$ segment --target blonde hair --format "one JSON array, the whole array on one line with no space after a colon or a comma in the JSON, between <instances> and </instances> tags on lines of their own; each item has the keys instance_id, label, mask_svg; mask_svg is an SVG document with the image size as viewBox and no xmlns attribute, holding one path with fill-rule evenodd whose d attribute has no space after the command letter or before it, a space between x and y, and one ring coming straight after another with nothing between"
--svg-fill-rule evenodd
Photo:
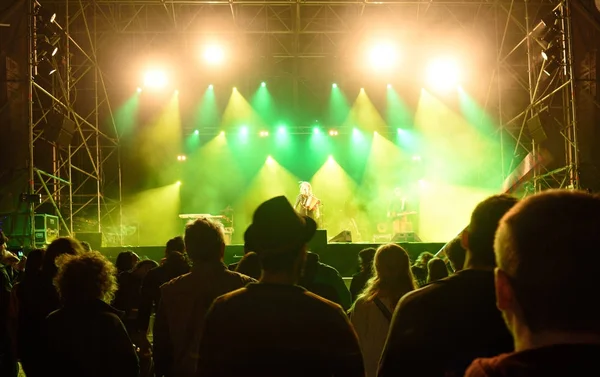
<instances>
[{"instance_id":1,"label":"blonde hair","mask_svg":"<svg viewBox=\"0 0 600 377\"><path fill-rule=\"evenodd\" d=\"M63 254L56 259L56 264L58 272L54 279L54 284L60 296L63 301L86 301L96 299L109 303L113 300L115 291L117 290L116 273L116 267L105 257L97 251L92 251L77 255Z\"/></svg>"},{"instance_id":2,"label":"blonde hair","mask_svg":"<svg viewBox=\"0 0 600 377\"><path fill-rule=\"evenodd\" d=\"M391 299L394 304L398 302L403 295L417 288L416 287L410 266L410 260L405 249L398 245L394 244L387 244L379 247L376 252L373 265L374 274L359 297L366 301L372 301L377 297L385 297Z\"/></svg>"},{"instance_id":3,"label":"blonde hair","mask_svg":"<svg viewBox=\"0 0 600 377\"><path fill-rule=\"evenodd\" d=\"M312 194L312 187L310 183L305 181L301 182L299 187L301 192L304 190L302 189L306 189L307 192L308 190L308 193Z\"/></svg>"}]
</instances>

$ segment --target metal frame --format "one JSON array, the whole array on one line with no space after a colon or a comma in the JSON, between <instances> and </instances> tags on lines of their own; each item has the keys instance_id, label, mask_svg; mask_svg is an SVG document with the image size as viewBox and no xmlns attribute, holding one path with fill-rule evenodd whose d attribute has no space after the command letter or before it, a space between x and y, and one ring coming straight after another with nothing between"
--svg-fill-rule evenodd
<instances>
[{"instance_id":1,"label":"metal frame","mask_svg":"<svg viewBox=\"0 0 600 377\"><path fill-rule=\"evenodd\" d=\"M62 235L84 232L102 232L104 226L115 226L120 220L120 172L118 154L118 138L104 82L97 61L95 23L89 22L95 16L86 11L86 4L75 5L71 3L55 4L30 0L29 15L30 44L29 49L29 167L30 193L41 194L42 202L30 206L31 244L35 244L34 233L34 214L39 211L49 212L48 203L59 220ZM59 52L60 59L54 61L56 72L50 77L39 71L37 36L41 29L36 16L38 9L57 13L58 17L51 27L55 29L62 39ZM60 121L50 116L56 111L76 125L71 145L60 145L54 140L48 140L46 125ZM108 164L115 165L116 177L106 177L104 171ZM112 197L106 194L105 189L113 180L117 181ZM102 115L108 115L108 126L103 125ZM93 102L86 100L90 91ZM83 34L81 25L85 25Z\"/></svg>"},{"instance_id":2,"label":"metal frame","mask_svg":"<svg viewBox=\"0 0 600 377\"><path fill-rule=\"evenodd\" d=\"M526 130L526 122L542 106L554 105L559 101L565 112L559 119L563 127L566 166L556 171L536 171L533 181L535 190L551 187L578 187L577 130L574 106L570 33L569 0L555 2L546 0L528 1L505 0L391 1L318 0L314 1L292 0L161 0L40 0L44 6L57 7L66 15L65 33L69 36L66 76L62 85L53 85L53 91L41 91L32 79L33 103L37 95L54 96L60 86L65 88L57 100L77 124L80 144L72 146L66 162L59 165L47 180L60 187L68 186L73 207L64 218L68 229L78 215L91 207L95 209L99 232L109 216L112 229L120 229L121 178L119 165L106 177L104 168L115 155L118 164L119 135L109 100L113 93L124 90L115 73L104 65L108 58L113 59L111 45L116 39L128 48L129 56L139 56L166 42L191 50L197 37L221 36L230 41L234 47L246 46L253 58L262 61L261 78L276 77L292 80L293 106L300 107L301 91L307 91L318 97L322 95L316 88L321 76L315 75L315 68L332 61L343 62L352 51L355 38L374 28L384 32L408 29L426 30L433 25L485 34L497 53L482 101L487 112L499 120L498 136L503 144L502 154L512 145L513 163L500 166L498 173L506 177L526 153L538 153ZM550 80L543 81L540 73L536 35L540 18L553 9L562 11L561 30L564 36L562 69ZM327 67L325 74L331 80L343 82L343 67ZM118 194L110 200L105 193L107 181L114 181ZM32 146L40 135L36 131L38 119L32 118ZM94 101L91 107L79 95L73 93L83 93ZM302 134L312 132L305 126L293 132ZM115 238L110 243L121 243L117 230ZM37 184L31 189L39 193L41 184ZM95 189L90 191L90 180L96 183ZM373 18L381 19L380 23L368 23ZM258 75L250 72L248 81ZM66 165L69 173L60 172ZM105 119L110 123L107 127L102 124ZM47 193L46 198L57 197Z\"/></svg>"},{"instance_id":3,"label":"metal frame","mask_svg":"<svg viewBox=\"0 0 600 377\"><path fill-rule=\"evenodd\" d=\"M500 94L499 118L501 124L502 140L509 145L514 145L511 166L503 169L506 175L528 154L535 156L542 153L541 146L536 144L527 130L527 121L546 108L551 108L560 127L559 131L564 141L564 158L564 165L554 166L551 171L542 166L535 169L529 184L525 185L524 195L541 191L550 188L565 188L576 189L580 188L578 171L579 159L577 132L577 121L575 107L575 93L573 73L573 58L571 36L570 0L537 4L529 2L519 3L513 2L509 8L500 7L508 16L505 26L505 33L499 50L498 73L522 94L516 96L525 99L521 104L513 107L503 106L504 98L515 95L515 90L499 90ZM561 67L547 77L543 72L546 62L540 57L543 46L539 38L540 32L544 30L544 26L541 22L541 18L555 11L559 13L560 54L558 58ZM514 44L508 46L504 43L508 30L518 30L522 37ZM517 56L525 57L525 64L513 64L511 59Z\"/></svg>"}]
</instances>

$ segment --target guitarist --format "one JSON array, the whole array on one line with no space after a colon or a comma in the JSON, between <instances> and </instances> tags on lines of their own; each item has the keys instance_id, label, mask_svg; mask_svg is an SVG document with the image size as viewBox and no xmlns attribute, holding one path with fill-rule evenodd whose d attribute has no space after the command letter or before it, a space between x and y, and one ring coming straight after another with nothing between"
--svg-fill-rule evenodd
<instances>
[{"instance_id":1,"label":"guitarist","mask_svg":"<svg viewBox=\"0 0 600 377\"><path fill-rule=\"evenodd\" d=\"M388 208L388 217L392 222L392 226L394 234L398 234L414 232L412 217L416 212L409 210L409 202L401 188L398 187L394 189L394 195Z\"/></svg>"}]
</instances>

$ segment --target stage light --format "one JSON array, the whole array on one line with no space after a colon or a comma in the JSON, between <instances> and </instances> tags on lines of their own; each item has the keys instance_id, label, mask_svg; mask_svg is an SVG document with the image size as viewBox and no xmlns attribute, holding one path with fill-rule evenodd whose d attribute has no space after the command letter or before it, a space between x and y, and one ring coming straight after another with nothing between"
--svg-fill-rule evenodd
<instances>
[{"instance_id":1,"label":"stage light","mask_svg":"<svg viewBox=\"0 0 600 377\"><path fill-rule=\"evenodd\" d=\"M232 89L233 91L237 91L237 87L233 87Z\"/></svg>"},{"instance_id":2,"label":"stage light","mask_svg":"<svg viewBox=\"0 0 600 377\"><path fill-rule=\"evenodd\" d=\"M140 87L138 87L137 90L138 93L141 93L142 92L142 88Z\"/></svg>"},{"instance_id":3,"label":"stage light","mask_svg":"<svg viewBox=\"0 0 600 377\"><path fill-rule=\"evenodd\" d=\"M548 76L552 76L550 75L557 70L561 65L557 60L551 60L544 64L543 72Z\"/></svg>"},{"instance_id":4,"label":"stage light","mask_svg":"<svg viewBox=\"0 0 600 377\"><path fill-rule=\"evenodd\" d=\"M194 130L194 135L199 135L199 130Z\"/></svg>"},{"instance_id":5,"label":"stage light","mask_svg":"<svg viewBox=\"0 0 600 377\"><path fill-rule=\"evenodd\" d=\"M261 137L265 137L269 136L269 132L265 130L261 130L263 131L260 131L259 136Z\"/></svg>"},{"instance_id":6,"label":"stage light","mask_svg":"<svg viewBox=\"0 0 600 377\"><path fill-rule=\"evenodd\" d=\"M364 88L360 88L360 92L364 92Z\"/></svg>"},{"instance_id":7,"label":"stage light","mask_svg":"<svg viewBox=\"0 0 600 377\"><path fill-rule=\"evenodd\" d=\"M329 131L329 135L332 136L336 136L338 135L338 131L333 129Z\"/></svg>"},{"instance_id":8,"label":"stage light","mask_svg":"<svg viewBox=\"0 0 600 377\"><path fill-rule=\"evenodd\" d=\"M179 93L179 90L175 90L174 93L176 95L180 94Z\"/></svg>"},{"instance_id":9,"label":"stage light","mask_svg":"<svg viewBox=\"0 0 600 377\"><path fill-rule=\"evenodd\" d=\"M265 88L266 86L266 82L261 82L261 87Z\"/></svg>"},{"instance_id":10,"label":"stage light","mask_svg":"<svg viewBox=\"0 0 600 377\"><path fill-rule=\"evenodd\" d=\"M165 72L160 70L150 70L145 73L144 80L144 86L151 88L163 88L167 85L168 81L167 76Z\"/></svg>"},{"instance_id":11,"label":"stage light","mask_svg":"<svg viewBox=\"0 0 600 377\"><path fill-rule=\"evenodd\" d=\"M392 85L391 84L387 84L387 88L390 89L392 88Z\"/></svg>"},{"instance_id":12,"label":"stage light","mask_svg":"<svg viewBox=\"0 0 600 377\"><path fill-rule=\"evenodd\" d=\"M421 161L421 157L417 155L416 155L412 157L412 160L415 161Z\"/></svg>"},{"instance_id":13,"label":"stage light","mask_svg":"<svg viewBox=\"0 0 600 377\"><path fill-rule=\"evenodd\" d=\"M273 164L274 160L269 154L266 159L266 163L269 164Z\"/></svg>"},{"instance_id":14,"label":"stage light","mask_svg":"<svg viewBox=\"0 0 600 377\"><path fill-rule=\"evenodd\" d=\"M394 46L390 44L382 44L375 45L370 51L369 56L369 61L372 67L377 70L386 70L391 68L395 66L397 58L397 54L396 50Z\"/></svg>"},{"instance_id":15,"label":"stage light","mask_svg":"<svg viewBox=\"0 0 600 377\"><path fill-rule=\"evenodd\" d=\"M213 89L213 85L211 83L208 87L208 89L212 90Z\"/></svg>"},{"instance_id":16,"label":"stage light","mask_svg":"<svg viewBox=\"0 0 600 377\"><path fill-rule=\"evenodd\" d=\"M334 157L331 155L329 155L328 158L328 162L334 162Z\"/></svg>"},{"instance_id":17,"label":"stage light","mask_svg":"<svg viewBox=\"0 0 600 377\"><path fill-rule=\"evenodd\" d=\"M217 65L223 63L225 56L224 50L220 46L214 45L208 45L205 49L203 55L206 62L211 65Z\"/></svg>"},{"instance_id":18,"label":"stage light","mask_svg":"<svg viewBox=\"0 0 600 377\"><path fill-rule=\"evenodd\" d=\"M177 158L178 161L182 162L187 160L187 157L184 155L178 155Z\"/></svg>"},{"instance_id":19,"label":"stage light","mask_svg":"<svg viewBox=\"0 0 600 377\"><path fill-rule=\"evenodd\" d=\"M360 133L360 132L357 128L353 128L353 134L354 136L358 136Z\"/></svg>"},{"instance_id":20,"label":"stage light","mask_svg":"<svg viewBox=\"0 0 600 377\"><path fill-rule=\"evenodd\" d=\"M278 133L281 135L286 134L287 130L286 132L286 127L284 126L279 126L278 129Z\"/></svg>"},{"instance_id":21,"label":"stage light","mask_svg":"<svg viewBox=\"0 0 600 377\"><path fill-rule=\"evenodd\" d=\"M339 86L335 83L333 83L332 86L332 88L336 88Z\"/></svg>"},{"instance_id":22,"label":"stage light","mask_svg":"<svg viewBox=\"0 0 600 377\"><path fill-rule=\"evenodd\" d=\"M225 131L222 131L218 134L221 136L225 136Z\"/></svg>"},{"instance_id":23,"label":"stage light","mask_svg":"<svg viewBox=\"0 0 600 377\"><path fill-rule=\"evenodd\" d=\"M319 127L313 127L313 134L320 134L320 130Z\"/></svg>"},{"instance_id":24,"label":"stage light","mask_svg":"<svg viewBox=\"0 0 600 377\"><path fill-rule=\"evenodd\" d=\"M246 126L242 126L240 129L240 134L243 135L247 135L248 133L248 127Z\"/></svg>"},{"instance_id":25,"label":"stage light","mask_svg":"<svg viewBox=\"0 0 600 377\"><path fill-rule=\"evenodd\" d=\"M438 89L447 90L454 88L458 85L460 73L457 62L455 60L447 58L443 58L434 60L430 63L427 70L428 80L431 86Z\"/></svg>"},{"instance_id":26,"label":"stage light","mask_svg":"<svg viewBox=\"0 0 600 377\"><path fill-rule=\"evenodd\" d=\"M179 186L183 183L180 181L176 181L176 185Z\"/></svg>"}]
</instances>

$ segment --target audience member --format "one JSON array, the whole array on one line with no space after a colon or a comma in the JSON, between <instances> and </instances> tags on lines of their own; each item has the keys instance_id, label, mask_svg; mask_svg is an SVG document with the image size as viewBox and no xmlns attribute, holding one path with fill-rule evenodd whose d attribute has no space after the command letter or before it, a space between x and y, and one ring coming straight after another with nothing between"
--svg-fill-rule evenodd
<instances>
[{"instance_id":1,"label":"audience member","mask_svg":"<svg viewBox=\"0 0 600 377\"><path fill-rule=\"evenodd\" d=\"M363 290L369 280L373 274L373 260L376 252L376 248L367 248L359 251L359 261L360 271L353 275L350 286L350 290L352 302L356 301L356 300Z\"/></svg>"},{"instance_id":2,"label":"audience member","mask_svg":"<svg viewBox=\"0 0 600 377\"><path fill-rule=\"evenodd\" d=\"M428 284L441 279L448 277L448 269L445 262L439 258L434 258L429 261L427 265L428 271L427 282Z\"/></svg>"},{"instance_id":3,"label":"audience member","mask_svg":"<svg viewBox=\"0 0 600 377\"><path fill-rule=\"evenodd\" d=\"M203 327L205 315L215 298L245 286L255 280L239 273L228 270L223 262L225 243L222 226L202 217L187 226L185 232L185 245L189 256L194 263L190 273L178 277L163 285L161 289L162 293L154 329L154 357L157 376L179 377L195 376L198 362L199 340ZM243 311L237 315L244 316Z\"/></svg>"},{"instance_id":4,"label":"audience member","mask_svg":"<svg viewBox=\"0 0 600 377\"><path fill-rule=\"evenodd\" d=\"M119 317L121 313L106 303L111 301L116 288L116 269L107 259L98 252L86 252L79 255L64 255L55 260L59 271L53 280L62 301L62 308L50 314L46 320L47 333L44 368L46 376L85 377L137 377L139 373L138 359L133 345L122 322Z\"/></svg>"},{"instance_id":5,"label":"audience member","mask_svg":"<svg viewBox=\"0 0 600 377\"><path fill-rule=\"evenodd\" d=\"M344 376L348 377L364 375L363 363L356 335L341 307L312 293L297 285L306 256L307 244L316 232L316 223L312 219L298 215L286 198L282 196L263 202L254 213L253 222L245 232L245 240L260 257L263 271L259 282L217 298L207 314L200 344L199 376Z\"/></svg>"},{"instance_id":6,"label":"audience member","mask_svg":"<svg viewBox=\"0 0 600 377\"><path fill-rule=\"evenodd\" d=\"M36 284L36 280L38 277L42 266L45 250L43 249L33 249L28 253L24 272L21 281L14 284L11 294L11 298L9 314L11 336L13 343L13 349L15 352L18 360L20 358L22 353L20 349L23 345L26 339L22 339L22 331L20 331L21 327L27 324L19 322L24 319L19 314L19 303L25 300L25 293L31 284Z\"/></svg>"},{"instance_id":7,"label":"audience member","mask_svg":"<svg viewBox=\"0 0 600 377\"><path fill-rule=\"evenodd\" d=\"M429 252L422 252L418 257L414 265L412 266L411 271L414 277L418 287L424 287L427 283L427 263L435 256Z\"/></svg>"},{"instance_id":8,"label":"audience member","mask_svg":"<svg viewBox=\"0 0 600 377\"><path fill-rule=\"evenodd\" d=\"M142 260L130 271L125 271L118 275L117 280L118 287L114 297L112 304L115 308L125 313L123 321L129 333L133 334L137 332L137 327L138 315L141 298L141 289L142 283L145 277L151 269L158 267L158 263L152 260Z\"/></svg>"},{"instance_id":9,"label":"audience member","mask_svg":"<svg viewBox=\"0 0 600 377\"><path fill-rule=\"evenodd\" d=\"M117 275L118 275L124 272L129 271L138 263L140 259L138 255L132 251L124 251L118 254L117 259L116 257L115 265L117 269Z\"/></svg>"},{"instance_id":10,"label":"audience member","mask_svg":"<svg viewBox=\"0 0 600 377\"><path fill-rule=\"evenodd\" d=\"M2 231L0 231L0 375L10 377L16 377L18 371L16 357L13 352L11 338L9 332L9 309L11 292L13 283L9 271L10 267L1 262L5 260L7 252L6 245L7 239Z\"/></svg>"},{"instance_id":11,"label":"audience member","mask_svg":"<svg viewBox=\"0 0 600 377\"><path fill-rule=\"evenodd\" d=\"M448 243L445 248L444 252L448 260L453 271L457 272L463 269L464 264L466 255L466 251L462 245L461 238L457 237Z\"/></svg>"},{"instance_id":12,"label":"audience member","mask_svg":"<svg viewBox=\"0 0 600 377\"><path fill-rule=\"evenodd\" d=\"M142 284L140 307L138 315L138 329L143 335L147 334L151 315L157 309L161 295L160 287L167 282L190 271L190 264L186 255L183 237L179 236L169 240L166 245L165 254L162 265L149 271Z\"/></svg>"},{"instance_id":13,"label":"audience member","mask_svg":"<svg viewBox=\"0 0 600 377\"><path fill-rule=\"evenodd\" d=\"M366 377L373 377L377 375L378 364L388 332L394 309L401 297L415 289L415 284L410 267L410 261L407 253L401 246L394 244L379 246L374 258L374 276L369 280L365 289L354 304L350 312L351 321L357 333L364 359Z\"/></svg>"},{"instance_id":14,"label":"audience member","mask_svg":"<svg viewBox=\"0 0 600 377\"><path fill-rule=\"evenodd\" d=\"M348 310L352 303L350 293L338 271L333 267L320 262L319 255L309 251L307 255L303 272L298 284L309 291L340 305L344 310Z\"/></svg>"},{"instance_id":15,"label":"audience member","mask_svg":"<svg viewBox=\"0 0 600 377\"><path fill-rule=\"evenodd\" d=\"M22 296L19 300L19 341L20 361L27 377L48 376L43 345L45 341L45 318L52 312L60 308L60 298L53 281L58 271L55 261L58 257L65 254L77 256L85 252L81 245L77 240L65 237L56 239L48 246L43 259L41 271L35 279L22 288Z\"/></svg>"},{"instance_id":16,"label":"audience member","mask_svg":"<svg viewBox=\"0 0 600 377\"><path fill-rule=\"evenodd\" d=\"M527 198L512 209L502 220L496 237L495 248L497 264L496 275L496 288L497 304L514 338L515 352L488 359L476 359L466 373L466 377L524 376L531 377L593 375L600 374L597 358L600 353L600 308L595 299L600 287L597 272L600 261L598 250L600 243L600 197L581 192L552 190Z\"/></svg>"},{"instance_id":17,"label":"audience member","mask_svg":"<svg viewBox=\"0 0 600 377\"><path fill-rule=\"evenodd\" d=\"M258 280L262 272L259 255L254 252L247 252L244 256L236 265L235 271Z\"/></svg>"},{"instance_id":18,"label":"audience member","mask_svg":"<svg viewBox=\"0 0 600 377\"><path fill-rule=\"evenodd\" d=\"M493 270L495 266L493 245L495 233L502 216L516 204L517 200L509 195L497 195L484 200L473 211L469 226L462 234L466 255L465 268L452 276L435 282L403 297L396 308L380 364L378 376L383 377L404 375L428 377L461 376L472 361L478 357L492 356L513 350L512 339L504 323L500 312L496 307Z\"/></svg>"}]
</instances>

